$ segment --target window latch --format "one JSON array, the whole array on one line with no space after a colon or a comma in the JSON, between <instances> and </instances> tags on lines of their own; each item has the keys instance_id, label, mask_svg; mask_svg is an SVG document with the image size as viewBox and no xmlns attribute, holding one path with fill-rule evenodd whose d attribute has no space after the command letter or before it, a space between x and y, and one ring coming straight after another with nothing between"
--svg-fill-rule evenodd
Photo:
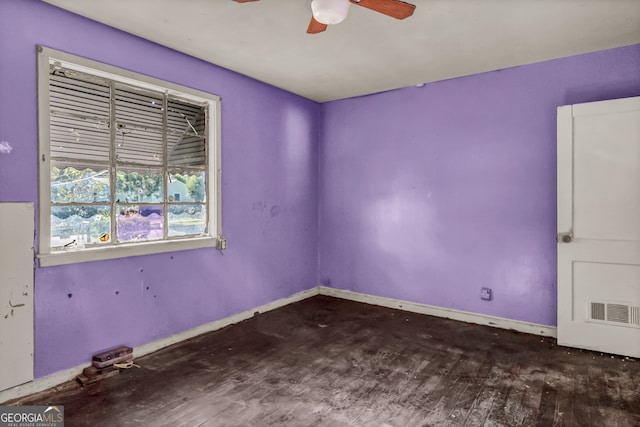
<instances>
[{"instance_id":1,"label":"window latch","mask_svg":"<svg viewBox=\"0 0 640 427\"><path fill-rule=\"evenodd\" d=\"M226 240L222 234L219 234L217 237L216 248L221 251L225 250L227 245L227 244Z\"/></svg>"}]
</instances>

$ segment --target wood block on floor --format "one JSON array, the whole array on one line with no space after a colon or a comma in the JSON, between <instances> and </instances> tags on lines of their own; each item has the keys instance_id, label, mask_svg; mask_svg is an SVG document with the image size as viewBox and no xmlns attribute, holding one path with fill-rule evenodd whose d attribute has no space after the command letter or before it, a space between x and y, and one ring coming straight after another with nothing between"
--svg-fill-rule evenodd
<instances>
[{"instance_id":1,"label":"wood block on floor","mask_svg":"<svg viewBox=\"0 0 640 427\"><path fill-rule=\"evenodd\" d=\"M112 365L105 368L97 368L93 366L86 367L83 371L83 375L87 377L87 378L91 378L100 377L113 371L118 369L114 366Z\"/></svg>"},{"instance_id":2,"label":"wood block on floor","mask_svg":"<svg viewBox=\"0 0 640 427\"><path fill-rule=\"evenodd\" d=\"M100 374L97 374L93 377L89 377L83 373L83 374L77 376L76 379L82 386L88 385L119 374L120 370L116 368L111 368L113 369L106 370Z\"/></svg>"}]
</instances>

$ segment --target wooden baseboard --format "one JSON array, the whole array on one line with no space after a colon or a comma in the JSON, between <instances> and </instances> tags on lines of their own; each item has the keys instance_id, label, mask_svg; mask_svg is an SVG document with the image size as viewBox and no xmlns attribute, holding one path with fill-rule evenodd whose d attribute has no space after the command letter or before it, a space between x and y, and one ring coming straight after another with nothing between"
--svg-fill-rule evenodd
<instances>
[{"instance_id":1,"label":"wooden baseboard","mask_svg":"<svg viewBox=\"0 0 640 427\"><path fill-rule=\"evenodd\" d=\"M134 348L134 357L140 357L163 348L202 334L217 330L253 317L256 312L263 313L318 295L323 295L412 312L505 329L510 329L526 333L556 338L557 334L555 327L474 313L372 295L322 286L318 286L310 289L213 322L208 323L156 341ZM50 375L0 392L0 402L7 402L60 385L73 379L82 372L84 368L90 364L89 358L86 364L55 373Z\"/></svg>"},{"instance_id":2,"label":"wooden baseboard","mask_svg":"<svg viewBox=\"0 0 640 427\"><path fill-rule=\"evenodd\" d=\"M295 294L222 319L212 322L134 348L134 357L140 357L171 345L199 335L217 330L253 317L256 312L263 313L282 307L289 304L309 298L318 294L318 287L313 288ZM88 355L87 363L37 379L33 381L4 390L0 392L0 402L7 402L60 385L75 378L82 373L83 369L91 364L91 360Z\"/></svg>"},{"instance_id":3,"label":"wooden baseboard","mask_svg":"<svg viewBox=\"0 0 640 427\"><path fill-rule=\"evenodd\" d=\"M503 329L515 330L520 332L556 338L557 334L556 327L491 316L470 312L434 306L356 292L322 286L318 286L318 291L319 294L375 305L428 315L456 320L471 323L495 327Z\"/></svg>"}]
</instances>

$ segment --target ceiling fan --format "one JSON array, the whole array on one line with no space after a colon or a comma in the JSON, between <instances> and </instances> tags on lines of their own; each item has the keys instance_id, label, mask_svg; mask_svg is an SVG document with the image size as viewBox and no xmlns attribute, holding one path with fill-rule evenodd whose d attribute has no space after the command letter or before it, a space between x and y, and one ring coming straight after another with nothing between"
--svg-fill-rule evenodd
<instances>
[{"instance_id":1,"label":"ceiling fan","mask_svg":"<svg viewBox=\"0 0 640 427\"><path fill-rule=\"evenodd\" d=\"M311 20L307 29L307 33L312 34L316 34L325 31L328 25L336 24L345 19L349 8L350 4L361 6L397 19L404 19L412 15L416 7L415 5L399 0L311 0L312 15ZM259 0L233 0L239 3L253 2Z\"/></svg>"}]
</instances>

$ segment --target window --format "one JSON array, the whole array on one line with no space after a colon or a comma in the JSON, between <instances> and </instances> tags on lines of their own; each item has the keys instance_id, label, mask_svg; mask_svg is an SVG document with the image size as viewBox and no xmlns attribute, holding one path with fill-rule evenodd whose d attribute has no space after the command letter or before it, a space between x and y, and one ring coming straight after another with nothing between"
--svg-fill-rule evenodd
<instances>
[{"instance_id":1,"label":"window","mask_svg":"<svg viewBox=\"0 0 640 427\"><path fill-rule=\"evenodd\" d=\"M38 47L40 154L39 260L43 266L214 246L223 249L225 244L220 228L220 192L219 97L45 48Z\"/></svg>"}]
</instances>

